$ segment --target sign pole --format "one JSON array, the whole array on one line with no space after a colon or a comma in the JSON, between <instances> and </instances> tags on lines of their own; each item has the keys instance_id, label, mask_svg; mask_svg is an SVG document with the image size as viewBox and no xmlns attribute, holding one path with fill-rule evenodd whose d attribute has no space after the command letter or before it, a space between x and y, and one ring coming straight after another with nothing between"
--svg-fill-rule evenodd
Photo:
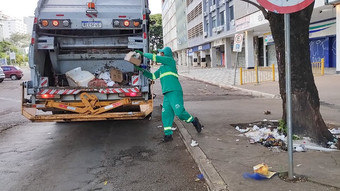
<instances>
[{"instance_id":1,"label":"sign pole","mask_svg":"<svg viewBox=\"0 0 340 191\"><path fill-rule=\"evenodd\" d=\"M285 60L286 80L286 114L288 131L287 135L288 151L289 165L288 172L288 176L289 180L294 178L293 165L293 151L292 130L292 114L291 87L291 65L290 44L290 14L284 14L285 35Z\"/></svg>"}]
</instances>

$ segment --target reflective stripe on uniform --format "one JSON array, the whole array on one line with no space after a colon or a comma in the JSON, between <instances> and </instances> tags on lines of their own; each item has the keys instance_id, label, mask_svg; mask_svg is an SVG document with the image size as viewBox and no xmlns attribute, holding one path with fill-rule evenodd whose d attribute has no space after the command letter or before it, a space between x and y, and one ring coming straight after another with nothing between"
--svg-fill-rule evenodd
<instances>
[{"instance_id":1,"label":"reflective stripe on uniform","mask_svg":"<svg viewBox=\"0 0 340 191\"><path fill-rule=\"evenodd\" d=\"M188 123L194 118L191 116L190 117L188 120L185 121Z\"/></svg>"},{"instance_id":2,"label":"reflective stripe on uniform","mask_svg":"<svg viewBox=\"0 0 340 191\"><path fill-rule=\"evenodd\" d=\"M166 76L172 75L178 78L178 74L171 72L167 72L162 74L161 73L160 78L162 78Z\"/></svg>"},{"instance_id":3,"label":"reflective stripe on uniform","mask_svg":"<svg viewBox=\"0 0 340 191\"><path fill-rule=\"evenodd\" d=\"M164 127L164 131L168 130L172 130L172 127Z\"/></svg>"},{"instance_id":4,"label":"reflective stripe on uniform","mask_svg":"<svg viewBox=\"0 0 340 191\"><path fill-rule=\"evenodd\" d=\"M153 55L153 61L156 62L156 56L158 55L154 54Z\"/></svg>"},{"instance_id":5,"label":"reflective stripe on uniform","mask_svg":"<svg viewBox=\"0 0 340 191\"><path fill-rule=\"evenodd\" d=\"M153 72L152 74L152 79L155 80L156 78L155 74Z\"/></svg>"}]
</instances>

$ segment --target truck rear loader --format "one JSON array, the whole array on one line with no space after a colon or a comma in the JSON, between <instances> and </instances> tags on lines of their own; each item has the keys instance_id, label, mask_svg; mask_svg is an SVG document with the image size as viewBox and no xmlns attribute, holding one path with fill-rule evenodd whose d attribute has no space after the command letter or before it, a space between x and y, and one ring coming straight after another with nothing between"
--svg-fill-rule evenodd
<instances>
[{"instance_id":1,"label":"truck rear loader","mask_svg":"<svg viewBox=\"0 0 340 191\"><path fill-rule=\"evenodd\" d=\"M31 73L31 80L23 83L22 104L22 113L25 117L34 122L57 121L82 121L142 119L150 116L153 110L153 100L151 92L151 82L135 69L133 64L124 60L125 55L133 50L149 51L149 15L148 0L39 0L35 13L35 18L29 54L29 65ZM150 63L144 57L140 67L150 70Z\"/></svg>"}]
</instances>

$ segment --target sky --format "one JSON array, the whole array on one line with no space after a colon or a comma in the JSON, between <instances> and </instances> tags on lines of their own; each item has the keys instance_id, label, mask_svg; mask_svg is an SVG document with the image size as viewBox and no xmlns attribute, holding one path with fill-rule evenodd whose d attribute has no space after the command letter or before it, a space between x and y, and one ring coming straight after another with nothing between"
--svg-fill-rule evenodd
<instances>
[{"instance_id":1,"label":"sky","mask_svg":"<svg viewBox=\"0 0 340 191\"><path fill-rule=\"evenodd\" d=\"M32 16L34 15L34 11L37 5L38 0L7 0L2 3L0 9L3 13L12 17L21 18L27 16ZM161 13L161 0L149 0L150 9L152 13L152 14Z\"/></svg>"}]
</instances>

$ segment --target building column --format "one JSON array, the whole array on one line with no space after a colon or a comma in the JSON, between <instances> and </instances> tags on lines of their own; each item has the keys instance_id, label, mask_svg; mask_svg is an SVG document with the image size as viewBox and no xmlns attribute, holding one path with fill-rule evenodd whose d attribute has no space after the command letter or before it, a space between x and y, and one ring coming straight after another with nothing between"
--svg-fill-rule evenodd
<instances>
[{"instance_id":1,"label":"building column","mask_svg":"<svg viewBox=\"0 0 340 191\"><path fill-rule=\"evenodd\" d=\"M206 54L207 53L203 50L204 51L200 51L201 67L205 67L203 68L207 67Z\"/></svg>"},{"instance_id":2,"label":"building column","mask_svg":"<svg viewBox=\"0 0 340 191\"><path fill-rule=\"evenodd\" d=\"M251 31L246 31L245 34L245 66L246 68L250 68L255 66L254 57L254 49L253 36L253 32Z\"/></svg>"},{"instance_id":3,"label":"building column","mask_svg":"<svg viewBox=\"0 0 340 191\"><path fill-rule=\"evenodd\" d=\"M336 6L336 32L337 30L336 35L336 73L339 74L340 74L340 4L339 4L337 5Z\"/></svg>"},{"instance_id":4,"label":"building column","mask_svg":"<svg viewBox=\"0 0 340 191\"><path fill-rule=\"evenodd\" d=\"M198 53L197 52L193 52L193 65L194 67L198 66Z\"/></svg>"},{"instance_id":5,"label":"building column","mask_svg":"<svg viewBox=\"0 0 340 191\"><path fill-rule=\"evenodd\" d=\"M264 66L268 66L267 59L267 55L266 52L267 54L267 49L265 48L267 48L265 39L265 35L263 38L263 52Z\"/></svg>"},{"instance_id":6,"label":"building column","mask_svg":"<svg viewBox=\"0 0 340 191\"><path fill-rule=\"evenodd\" d=\"M225 57L225 67L228 68L232 68L232 60L231 56L232 52L231 47L231 43L230 38L226 38L225 41L224 47Z\"/></svg>"},{"instance_id":7,"label":"building column","mask_svg":"<svg viewBox=\"0 0 340 191\"><path fill-rule=\"evenodd\" d=\"M216 48L212 47L211 46L210 52L211 64L211 68L216 67L218 61L217 58L217 52Z\"/></svg>"}]
</instances>

